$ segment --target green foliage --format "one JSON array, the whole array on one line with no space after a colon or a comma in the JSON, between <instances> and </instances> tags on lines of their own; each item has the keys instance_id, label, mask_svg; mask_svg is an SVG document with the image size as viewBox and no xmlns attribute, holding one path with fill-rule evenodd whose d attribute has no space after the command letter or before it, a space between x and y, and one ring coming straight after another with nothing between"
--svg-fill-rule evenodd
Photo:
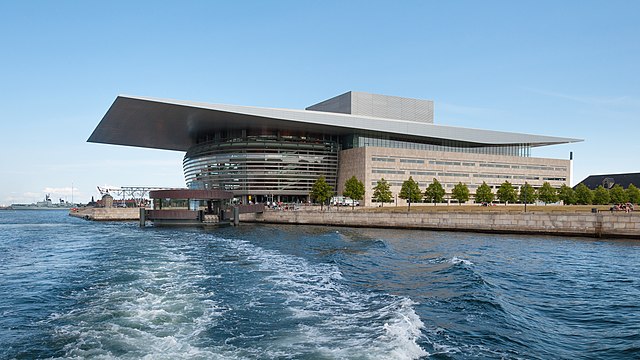
<instances>
[{"instance_id":1,"label":"green foliage","mask_svg":"<svg viewBox=\"0 0 640 360\"><path fill-rule=\"evenodd\" d=\"M373 198L374 202L381 202L383 206L385 202L392 202L392 193L390 190L390 184L382 177L377 183L373 190Z\"/></svg>"},{"instance_id":2,"label":"green foliage","mask_svg":"<svg viewBox=\"0 0 640 360\"><path fill-rule=\"evenodd\" d=\"M324 204L328 199L330 199L333 194L333 190L331 186L327 183L324 176L317 179L313 186L310 194L311 198L318 202L320 202L321 206L321 211Z\"/></svg>"},{"instance_id":3,"label":"green foliage","mask_svg":"<svg viewBox=\"0 0 640 360\"><path fill-rule=\"evenodd\" d=\"M593 202L594 195L592 191L585 184L581 183L580 184L576 186L575 190L576 198L576 203L582 205L591 205Z\"/></svg>"},{"instance_id":4,"label":"green foliage","mask_svg":"<svg viewBox=\"0 0 640 360\"><path fill-rule=\"evenodd\" d=\"M632 184L631 183L625 191L627 195L628 201L634 204L636 204L640 202L640 191L637 187Z\"/></svg>"},{"instance_id":5,"label":"green foliage","mask_svg":"<svg viewBox=\"0 0 640 360\"><path fill-rule=\"evenodd\" d=\"M624 189L621 185L617 184L616 183L609 191L610 199L611 203L618 204L622 203L626 203L628 200L628 196Z\"/></svg>"},{"instance_id":6,"label":"green foliage","mask_svg":"<svg viewBox=\"0 0 640 360\"><path fill-rule=\"evenodd\" d=\"M574 190L570 187L565 184L563 184L558 191L558 196L559 200L563 201L564 205L572 205L576 204L577 200L577 196Z\"/></svg>"},{"instance_id":7,"label":"green foliage","mask_svg":"<svg viewBox=\"0 0 640 360\"><path fill-rule=\"evenodd\" d=\"M468 188L466 184L460 182L456 185L455 185L452 191L452 197L458 201L459 205L464 202L468 201L470 197L470 193Z\"/></svg>"},{"instance_id":8,"label":"green foliage","mask_svg":"<svg viewBox=\"0 0 640 360\"><path fill-rule=\"evenodd\" d=\"M530 204L534 203L537 198L537 195L534 188L529 184L526 181L525 184L521 187L518 199L521 203L525 203Z\"/></svg>"},{"instance_id":9,"label":"green foliage","mask_svg":"<svg viewBox=\"0 0 640 360\"><path fill-rule=\"evenodd\" d=\"M428 202L438 203L444 200L445 191L441 184L438 180L434 178L432 183L428 185L427 189L425 191L424 196Z\"/></svg>"},{"instance_id":10,"label":"green foliage","mask_svg":"<svg viewBox=\"0 0 640 360\"><path fill-rule=\"evenodd\" d=\"M538 191L537 195L538 199L545 203L545 205L549 203L554 203L558 201L558 196L555 188L552 187L549 182L544 182L542 186L538 189Z\"/></svg>"},{"instance_id":11,"label":"green foliage","mask_svg":"<svg viewBox=\"0 0 640 360\"><path fill-rule=\"evenodd\" d=\"M422 192L421 192L417 182L416 182L410 177L409 179L403 182L400 193L398 196L402 199L408 200L409 205L410 209L410 202L419 202L422 198Z\"/></svg>"},{"instance_id":12,"label":"green foliage","mask_svg":"<svg viewBox=\"0 0 640 360\"><path fill-rule=\"evenodd\" d=\"M594 190L593 195L593 204L596 205L606 205L610 203L610 197L609 190L606 189L601 185Z\"/></svg>"},{"instance_id":13,"label":"green foliage","mask_svg":"<svg viewBox=\"0 0 640 360\"><path fill-rule=\"evenodd\" d=\"M475 200L476 203L481 203L485 202L489 203L493 201L494 197L494 193L493 195L491 188L485 183L487 182L483 182L483 184L481 185L476 189Z\"/></svg>"},{"instance_id":14,"label":"green foliage","mask_svg":"<svg viewBox=\"0 0 640 360\"><path fill-rule=\"evenodd\" d=\"M345 189L342 195L349 197L354 200L363 200L365 192L364 184L354 176L353 176L345 182ZM355 206L355 202L352 202L352 208Z\"/></svg>"},{"instance_id":15,"label":"green foliage","mask_svg":"<svg viewBox=\"0 0 640 360\"><path fill-rule=\"evenodd\" d=\"M496 195L499 200L505 203L506 206L508 202L515 202L517 198L517 194L516 190L512 185L510 182L506 181L505 182L501 184L500 188L496 191Z\"/></svg>"}]
</instances>

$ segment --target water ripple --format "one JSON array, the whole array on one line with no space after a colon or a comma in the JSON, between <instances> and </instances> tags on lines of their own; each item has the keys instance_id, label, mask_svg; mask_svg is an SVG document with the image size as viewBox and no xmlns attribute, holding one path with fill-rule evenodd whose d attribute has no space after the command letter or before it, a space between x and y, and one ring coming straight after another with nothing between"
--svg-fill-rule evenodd
<instances>
[{"instance_id":1,"label":"water ripple","mask_svg":"<svg viewBox=\"0 0 640 360\"><path fill-rule=\"evenodd\" d=\"M295 359L508 359L591 358L640 359L640 242L628 241L393 230L355 229L308 226L247 226L212 230L138 228L134 223L90 223L55 212L0 212L0 327L0 359L40 358L163 359L253 359L272 358Z\"/></svg>"}]
</instances>

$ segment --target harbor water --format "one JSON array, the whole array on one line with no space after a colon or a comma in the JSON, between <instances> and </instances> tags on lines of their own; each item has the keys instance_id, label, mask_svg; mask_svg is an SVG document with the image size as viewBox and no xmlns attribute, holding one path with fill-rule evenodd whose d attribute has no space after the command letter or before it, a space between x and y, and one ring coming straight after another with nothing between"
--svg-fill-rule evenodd
<instances>
[{"instance_id":1,"label":"harbor water","mask_svg":"<svg viewBox=\"0 0 640 360\"><path fill-rule=\"evenodd\" d=\"M640 241L578 238L304 226L251 225L215 229L138 227L137 223L117 222L95 223L69 217L65 211L0 211L0 359L57 359L74 358L121 359L611 359L640 359Z\"/></svg>"}]
</instances>

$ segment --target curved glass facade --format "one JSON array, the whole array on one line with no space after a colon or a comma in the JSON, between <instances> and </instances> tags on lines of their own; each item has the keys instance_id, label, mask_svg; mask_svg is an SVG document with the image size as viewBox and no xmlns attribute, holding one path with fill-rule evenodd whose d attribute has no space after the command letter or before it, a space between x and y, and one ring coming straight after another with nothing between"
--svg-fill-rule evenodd
<instances>
[{"instance_id":1,"label":"curved glass facade","mask_svg":"<svg viewBox=\"0 0 640 360\"><path fill-rule=\"evenodd\" d=\"M338 166L338 154L339 144L335 141L304 136L270 136L250 136L222 139L206 139L189 149L184 158L183 165L186 183L189 188L204 189L221 189L232 191L236 196L251 195L257 196L290 195L307 196L316 180L321 176L325 177L328 184L335 188Z\"/></svg>"}]
</instances>

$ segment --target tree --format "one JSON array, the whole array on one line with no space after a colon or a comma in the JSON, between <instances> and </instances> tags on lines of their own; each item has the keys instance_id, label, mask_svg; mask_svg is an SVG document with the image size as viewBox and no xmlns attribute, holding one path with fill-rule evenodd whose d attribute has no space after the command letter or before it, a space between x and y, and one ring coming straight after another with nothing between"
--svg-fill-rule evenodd
<instances>
[{"instance_id":1,"label":"tree","mask_svg":"<svg viewBox=\"0 0 640 360\"><path fill-rule=\"evenodd\" d=\"M408 201L408 210L410 211L411 202L416 202L421 200L422 196L422 192L421 192L417 182L414 181L410 175L409 179L403 182L399 196L400 198Z\"/></svg>"},{"instance_id":2,"label":"tree","mask_svg":"<svg viewBox=\"0 0 640 360\"><path fill-rule=\"evenodd\" d=\"M493 195L491 188L485 183L487 182L483 182L483 184L479 186L476 190L475 197L475 202L478 203L478 202L483 203L485 202L488 203L492 202L494 198L494 193Z\"/></svg>"},{"instance_id":3,"label":"tree","mask_svg":"<svg viewBox=\"0 0 640 360\"><path fill-rule=\"evenodd\" d=\"M392 202L392 193L390 190L390 186L388 182L383 178L379 179L376 185L373 189L373 202L381 202L383 207L385 202Z\"/></svg>"},{"instance_id":4,"label":"tree","mask_svg":"<svg viewBox=\"0 0 640 360\"><path fill-rule=\"evenodd\" d=\"M468 201L470 197L470 193L468 188L466 184L460 182L456 185L455 185L452 191L452 197L458 201L458 202L460 206L462 202L466 202Z\"/></svg>"},{"instance_id":5,"label":"tree","mask_svg":"<svg viewBox=\"0 0 640 360\"><path fill-rule=\"evenodd\" d=\"M624 189L621 185L617 184L616 184L609 190L610 200L612 203L617 204L622 204L627 202L628 200L628 196Z\"/></svg>"},{"instance_id":6,"label":"tree","mask_svg":"<svg viewBox=\"0 0 640 360\"><path fill-rule=\"evenodd\" d=\"M501 185L496 192L496 195L499 200L505 203L505 207L506 206L508 202L515 202L517 198L517 194L516 190L512 185L510 182L506 181L505 182L501 184Z\"/></svg>"},{"instance_id":7,"label":"tree","mask_svg":"<svg viewBox=\"0 0 640 360\"><path fill-rule=\"evenodd\" d=\"M342 195L349 197L353 200L352 205L352 210L355 205L355 200L362 200L364 196L365 192L364 184L354 176L353 176L345 182L345 189Z\"/></svg>"},{"instance_id":8,"label":"tree","mask_svg":"<svg viewBox=\"0 0 640 360\"><path fill-rule=\"evenodd\" d=\"M637 187L632 184L630 184L626 190L628 201L632 203L632 204L636 204L640 202L640 191Z\"/></svg>"},{"instance_id":9,"label":"tree","mask_svg":"<svg viewBox=\"0 0 640 360\"><path fill-rule=\"evenodd\" d=\"M542 201L546 204L550 203L554 203L558 201L558 197L557 194L556 189L551 186L549 182L544 182L542 186L538 189L538 193L537 195L538 199Z\"/></svg>"},{"instance_id":10,"label":"tree","mask_svg":"<svg viewBox=\"0 0 640 360\"><path fill-rule=\"evenodd\" d=\"M529 184L526 181L525 184L521 187L518 199L521 203L530 204L534 203L537 198L537 195L534 188Z\"/></svg>"},{"instance_id":11,"label":"tree","mask_svg":"<svg viewBox=\"0 0 640 360\"><path fill-rule=\"evenodd\" d=\"M570 187L565 184L563 184L558 191L558 198L566 205L572 205L576 204L577 201L577 197L575 191Z\"/></svg>"},{"instance_id":12,"label":"tree","mask_svg":"<svg viewBox=\"0 0 640 360\"><path fill-rule=\"evenodd\" d=\"M424 195L427 201L432 202L436 204L443 201L445 193L445 191L441 184L438 180L434 178L432 183L428 185L427 189L425 191Z\"/></svg>"},{"instance_id":13,"label":"tree","mask_svg":"<svg viewBox=\"0 0 640 360\"><path fill-rule=\"evenodd\" d=\"M605 189L602 185L600 185L594 190L593 195L593 204L596 205L606 205L610 203L610 197L609 190Z\"/></svg>"},{"instance_id":14,"label":"tree","mask_svg":"<svg viewBox=\"0 0 640 360\"><path fill-rule=\"evenodd\" d=\"M321 203L321 210L323 210L323 206L326 201L331 198L333 194L333 190L331 186L327 183L324 176L320 176L316 181L312 187L310 195L312 199Z\"/></svg>"},{"instance_id":15,"label":"tree","mask_svg":"<svg viewBox=\"0 0 640 360\"><path fill-rule=\"evenodd\" d=\"M575 190L576 196L576 203L582 205L591 205L593 202L593 198L594 196L592 190L589 189L585 184L581 183L580 184L576 186Z\"/></svg>"}]
</instances>

